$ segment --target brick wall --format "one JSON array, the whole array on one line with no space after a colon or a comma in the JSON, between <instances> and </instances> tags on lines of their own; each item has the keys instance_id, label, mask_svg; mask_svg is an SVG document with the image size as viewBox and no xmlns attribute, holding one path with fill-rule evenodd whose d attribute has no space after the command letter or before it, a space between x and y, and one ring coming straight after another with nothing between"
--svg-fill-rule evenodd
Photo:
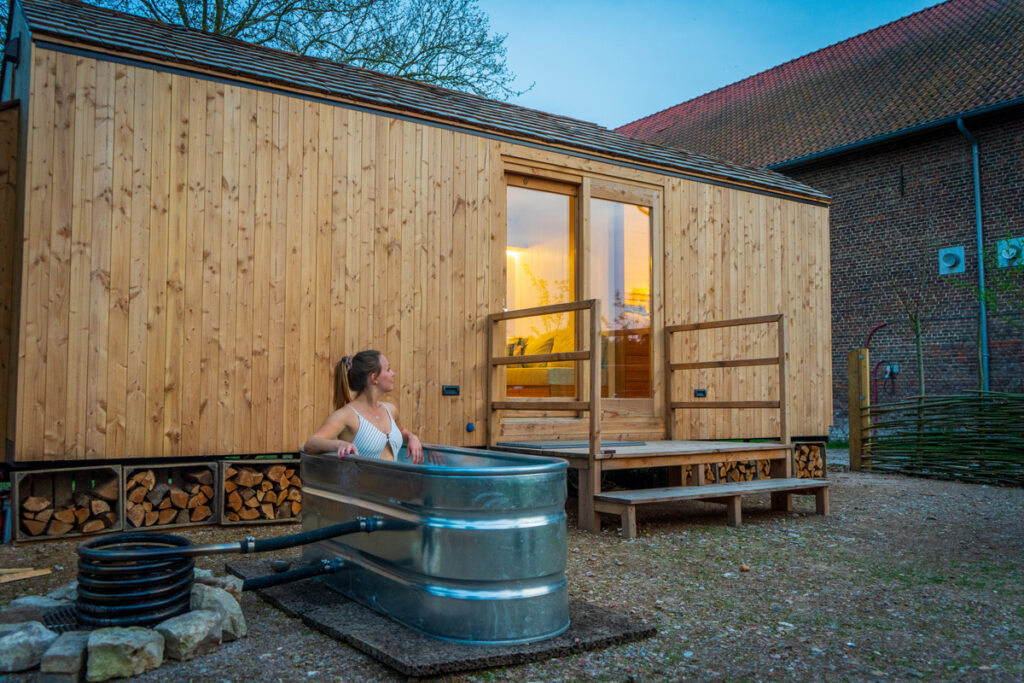
<instances>
[{"instance_id":1,"label":"brick wall","mask_svg":"<svg viewBox=\"0 0 1024 683\"><path fill-rule=\"evenodd\" d=\"M888 323L871 338L871 366L878 365L877 401L886 402L916 395L918 387L913 330L899 298L926 315L922 335L926 392L932 394L956 393L979 388L977 264L971 149L965 138L954 127L785 171L789 175L832 196L831 210L833 386L835 427L842 432L847 428L848 390L846 360L848 350L862 346L872 326ZM1018 113L966 123L980 143L983 224L988 258L994 258L996 241L1006 237L1024 237L1024 116ZM1016 312L1011 322L989 315L990 380L992 390L1024 392L1024 316L1020 311L1024 297L1024 271L1009 272L986 260L987 282L1012 284L1018 294L1004 297L998 308ZM965 246L965 273L938 275L938 248ZM900 367L897 376L882 380L886 365Z\"/></svg>"}]
</instances>

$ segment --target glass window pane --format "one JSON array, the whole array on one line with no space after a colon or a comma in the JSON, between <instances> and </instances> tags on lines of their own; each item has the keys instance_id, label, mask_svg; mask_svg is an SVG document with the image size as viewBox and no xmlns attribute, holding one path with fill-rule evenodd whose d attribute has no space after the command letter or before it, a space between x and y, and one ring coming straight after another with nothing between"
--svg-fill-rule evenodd
<instances>
[{"instance_id":1,"label":"glass window pane","mask_svg":"<svg viewBox=\"0 0 1024 683\"><path fill-rule=\"evenodd\" d=\"M566 195L511 186L507 190L506 309L515 310L572 301L574 297L572 255L573 249L574 197ZM573 314L563 314L508 321L506 329L509 354L514 355L571 351L575 342ZM575 362L559 363L527 363L522 366L509 366L506 371L507 395L512 396L575 396Z\"/></svg>"},{"instance_id":2,"label":"glass window pane","mask_svg":"<svg viewBox=\"0 0 1024 683\"><path fill-rule=\"evenodd\" d=\"M603 340L602 395L611 398L649 398L651 394L651 219L648 207L593 198L591 202L590 258L591 295L602 300L602 334Z\"/></svg>"}]
</instances>

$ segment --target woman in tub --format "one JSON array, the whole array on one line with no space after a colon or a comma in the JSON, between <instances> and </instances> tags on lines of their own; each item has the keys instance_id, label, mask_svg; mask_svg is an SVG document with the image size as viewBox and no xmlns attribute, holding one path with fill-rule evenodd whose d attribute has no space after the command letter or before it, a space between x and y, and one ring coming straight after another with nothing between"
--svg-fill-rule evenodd
<instances>
[{"instance_id":1,"label":"woman in tub","mask_svg":"<svg viewBox=\"0 0 1024 683\"><path fill-rule=\"evenodd\" d=\"M339 458L350 454L393 461L404 443L414 464L424 462L422 445L418 437L400 425L397 407L380 399L395 387L395 375L387 358L378 351L368 350L342 358L335 368L335 410L304 444L303 450L310 453L336 452Z\"/></svg>"}]
</instances>

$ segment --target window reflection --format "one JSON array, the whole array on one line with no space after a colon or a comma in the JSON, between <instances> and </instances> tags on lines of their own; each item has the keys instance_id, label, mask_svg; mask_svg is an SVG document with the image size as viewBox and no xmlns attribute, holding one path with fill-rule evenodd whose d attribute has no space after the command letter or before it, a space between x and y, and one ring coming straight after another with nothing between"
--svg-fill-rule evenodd
<instances>
[{"instance_id":1,"label":"window reflection","mask_svg":"<svg viewBox=\"0 0 1024 683\"><path fill-rule=\"evenodd\" d=\"M589 241L590 257L590 295L602 299L603 375L603 396L611 398L647 398L651 396L651 227L650 208L600 199L592 199Z\"/></svg>"}]
</instances>

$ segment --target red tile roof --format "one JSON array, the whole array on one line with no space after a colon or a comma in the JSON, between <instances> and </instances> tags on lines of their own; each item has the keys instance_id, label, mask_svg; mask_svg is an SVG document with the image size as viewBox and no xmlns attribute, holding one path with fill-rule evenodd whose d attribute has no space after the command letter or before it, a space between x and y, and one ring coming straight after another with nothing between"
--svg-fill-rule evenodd
<instances>
[{"instance_id":1,"label":"red tile roof","mask_svg":"<svg viewBox=\"0 0 1024 683\"><path fill-rule=\"evenodd\" d=\"M334 62L263 47L185 27L167 24L69 0L14 0L26 18L33 40L57 39L85 47L95 46L121 55L158 61L168 67L214 71L228 77L241 77L355 103L373 109L396 110L412 117L449 121L452 126L475 129L521 140L576 150L588 154L677 173L797 195L815 202L828 202L827 195L773 171L751 168L703 155L634 140L594 124Z\"/></svg>"},{"instance_id":2,"label":"red tile roof","mask_svg":"<svg viewBox=\"0 0 1024 683\"><path fill-rule=\"evenodd\" d=\"M1024 104L1024 3L1020 0L950 0L621 127L616 131L637 139L700 151L750 165L766 167L963 114L1019 100Z\"/></svg>"}]
</instances>

